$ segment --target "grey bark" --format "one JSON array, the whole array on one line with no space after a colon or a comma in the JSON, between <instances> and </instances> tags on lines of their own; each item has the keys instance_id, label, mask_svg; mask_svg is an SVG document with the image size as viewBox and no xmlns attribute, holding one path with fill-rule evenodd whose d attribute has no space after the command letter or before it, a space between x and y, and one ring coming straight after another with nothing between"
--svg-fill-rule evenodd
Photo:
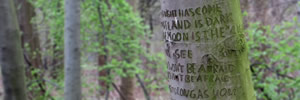
<instances>
[{"instance_id":1,"label":"grey bark","mask_svg":"<svg viewBox=\"0 0 300 100\"><path fill-rule=\"evenodd\" d=\"M166 45L166 52L168 64L168 76L169 88L171 96L171 100L255 100L255 96L252 81L248 57L247 53L248 53L242 21L242 17L239 0L161 0L162 10L161 22L163 30L162 34Z\"/></svg>"},{"instance_id":2,"label":"grey bark","mask_svg":"<svg viewBox=\"0 0 300 100\"><path fill-rule=\"evenodd\" d=\"M24 61L21 46L21 40L18 25L16 13L14 6L13 0L0 0L0 13L1 11L0 18L0 64L2 72L4 88L5 95L4 99L7 100L26 100L25 83Z\"/></svg>"},{"instance_id":3,"label":"grey bark","mask_svg":"<svg viewBox=\"0 0 300 100\"><path fill-rule=\"evenodd\" d=\"M36 24L31 23L31 19L35 16L35 13L33 5L28 1L30 0L15 0L16 4L19 8L17 10L18 19L20 31L23 33L21 37L23 50L24 57L25 61L28 61L26 65L28 70L25 70L26 78L29 80L43 79L43 73L31 73L35 70L42 69L42 59L41 52L39 35L36 31ZM28 95L28 99L34 98L36 99L41 98L45 98L46 89L45 82L41 80L36 82L38 84L35 86L31 85L30 85L26 87L31 87L33 86L33 89L30 89ZM24 45L28 43L28 47Z\"/></svg>"},{"instance_id":4,"label":"grey bark","mask_svg":"<svg viewBox=\"0 0 300 100\"><path fill-rule=\"evenodd\" d=\"M81 71L80 64L80 0L65 0L65 24L64 28L65 32L64 37L64 46L65 44L64 53L65 73L65 79L64 98L66 100L81 100L81 86L80 69Z\"/></svg>"}]
</instances>

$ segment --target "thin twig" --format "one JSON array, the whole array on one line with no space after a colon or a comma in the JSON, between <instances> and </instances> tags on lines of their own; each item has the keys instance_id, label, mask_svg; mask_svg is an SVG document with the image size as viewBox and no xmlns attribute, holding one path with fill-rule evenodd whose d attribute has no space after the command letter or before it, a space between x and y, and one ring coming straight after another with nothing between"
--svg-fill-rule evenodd
<instances>
[{"instance_id":1,"label":"thin twig","mask_svg":"<svg viewBox=\"0 0 300 100\"><path fill-rule=\"evenodd\" d=\"M142 80L141 79L137 73L136 75L136 79L137 77L138 81L140 84L144 92L144 94L146 98L146 100L151 100L150 97L150 96Z\"/></svg>"},{"instance_id":2,"label":"thin twig","mask_svg":"<svg viewBox=\"0 0 300 100\"><path fill-rule=\"evenodd\" d=\"M126 100L126 99L122 92L117 88L116 84L112 82L113 87L114 87L119 94L121 96L122 100Z\"/></svg>"}]
</instances>

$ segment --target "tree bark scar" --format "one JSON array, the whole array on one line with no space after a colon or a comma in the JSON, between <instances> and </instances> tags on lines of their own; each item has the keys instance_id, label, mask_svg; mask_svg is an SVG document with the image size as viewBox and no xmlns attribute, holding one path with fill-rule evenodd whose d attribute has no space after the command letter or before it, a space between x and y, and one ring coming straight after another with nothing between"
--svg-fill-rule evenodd
<instances>
[{"instance_id":1,"label":"tree bark scar","mask_svg":"<svg viewBox=\"0 0 300 100\"><path fill-rule=\"evenodd\" d=\"M219 62L214 55L210 54L205 54L201 59L202 64L208 64L206 65L211 64L215 64L219 63Z\"/></svg>"},{"instance_id":2,"label":"tree bark scar","mask_svg":"<svg viewBox=\"0 0 300 100\"><path fill-rule=\"evenodd\" d=\"M171 57L170 46L170 44L168 43L166 43L166 47L165 52L168 57Z\"/></svg>"},{"instance_id":3,"label":"tree bark scar","mask_svg":"<svg viewBox=\"0 0 300 100\"><path fill-rule=\"evenodd\" d=\"M214 47L212 51L218 51L213 53L216 53L219 57L236 56L237 56L244 52L246 48L245 49L246 45L246 42L244 38L245 38L244 34L236 34L238 35L233 35L221 41Z\"/></svg>"}]
</instances>

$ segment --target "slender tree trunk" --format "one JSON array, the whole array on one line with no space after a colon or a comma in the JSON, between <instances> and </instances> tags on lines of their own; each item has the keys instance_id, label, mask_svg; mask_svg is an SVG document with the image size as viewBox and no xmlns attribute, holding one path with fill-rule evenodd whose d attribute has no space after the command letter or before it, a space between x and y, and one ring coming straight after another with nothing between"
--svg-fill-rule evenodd
<instances>
[{"instance_id":1,"label":"slender tree trunk","mask_svg":"<svg viewBox=\"0 0 300 100\"><path fill-rule=\"evenodd\" d=\"M121 100L135 100L134 95L134 90L135 78L132 76L127 75L126 77L122 77L121 80L120 90L124 97L125 98L121 98ZM125 70L124 72L126 72Z\"/></svg>"},{"instance_id":2,"label":"slender tree trunk","mask_svg":"<svg viewBox=\"0 0 300 100\"><path fill-rule=\"evenodd\" d=\"M298 24L300 21L300 4L299 6L300 0L297 0L297 5L298 3L297 8L297 12Z\"/></svg>"},{"instance_id":3,"label":"slender tree trunk","mask_svg":"<svg viewBox=\"0 0 300 100\"><path fill-rule=\"evenodd\" d=\"M45 86L41 72L39 73L33 73L32 75L32 71L42 68L42 64L40 50L40 44L39 35L34 33L34 26L31 22L31 19L35 16L34 7L26 0L17 0L17 5L20 6L20 9L18 9L18 17L20 26L20 30L23 32L22 37L22 46L24 50L25 55L29 55L25 58L28 58L29 64L28 63L29 69L30 70L26 71L26 75L29 80L37 80L38 86L32 90L30 90L34 96L35 97L44 96L46 91ZM30 44L29 45L29 51L26 50L28 50L25 46L26 43ZM39 93L35 95L33 93Z\"/></svg>"},{"instance_id":4,"label":"slender tree trunk","mask_svg":"<svg viewBox=\"0 0 300 100\"><path fill-rule=\"evenodd\" d=\"M65 44L64 52L65 72L65 79L64 98L66 100L81 100L81 90L80 65L80 0L65 0L65 24L64 31L65 29L64 40L64 46Z\"/></svg>"},{"instance_id":5,"label":"slender tree trunk","mask_svg":"<svg viewBox=\"0 0 300 100\"><path fill-rule=\"evenodd\" d=\"M123 72L127 74L126 75L125 77L121 77L121 82L120 89L121 93L120 96L121 100L135 100L134 92L135 88L135 79L133 73L129 73L127 69L123 69ZM125 55L122 56L125 57L124 60L129 63L131 62L129 58L126 58L128 55L127 56L125 52L121 53Z\"/></svg>"},{"instance_id":6,"label":"slender tree trunk","mask_svg":"<svg viewBox=\"0 0 300 100\"><path fill-rule=\"evenodd\" d=\"M239 0L161 0L162 6L162 22L163 34L166 44L166 54L168 57L168 71L169 87L171 95L171 100L256 100L254 93L248 59L247 56L247 50L244 32L243 31L242 17L240 9L240 4Z\"/></svg>"},{"instance_id":7,"label":"slender tree trunk","mask_svg":"<svg viewBox=\"0 0 300 100\"><path fill-rule=\"evenodd\" d=\"M125 76L127 77L121 77L121 81L120 90L121 92L124 96L125 97L120 99L122 100L135 100L134 92L135 88L135 79L134 75L129 75L133 73L127 73L127 71L125 68L123 72L128 74ZM134 12L137 11L136 0L127 0L127 1L132 7ZM126 55L126 52L124 52L124 59L125 61L130 62L130 59L126 58L125 57L129 55Z\"/></svg>"},{"instance_id":8,"label":"slender tree trunk","mask_svg":"<svg viewBox=\"0 0 300 100\"><path fill-rule=\"evenodd\" d=\"M100 27L102 28L102 32L98 33L97 37L99 42L100 42L101 46L105 47L107 43L105 42L107 42L106 35L106 26L104 25L102 9L101 8L99 3L97 6L97 8L99 19ZM104 49L105 54L98 54L98 65L99 67L103 67L107 62L107 56L108 52L107 49ZM109 86L104 80L98 79L98 84L101 88L100 93L100 95L104 95L110 91L108 90ZM107 77L109 72L107 71L110 71L106 69L104 70L98 71L98 75L99 79L101 77ZM101 39L99 38L103 38L102 41L100 41ZM102 1L100 0L99 0L100 2Z\"/></svg>"},{"instance_id":9,"label":"slender tree trunk","mask_svg":"<svg viewBox=\"0 0 300 100\"><path fill-rule=\"evenodd\" d=\"M243 10L248 12L248 16L245 17L245 23L243 23L247 26L248 23L251 22L257 22L257 21L262 23L262 25L269 25L273 26L277 24L279 24L284 21L290 20L294 19L293 18L296 14L297 4L297 0L241 0L242 11Z\"/></svg>"},{"instance_id":10,"label":"slender tree trunk","mask_svg":"<svg viewBox=\"0 0 300 100\"><path fill-rule=\"evenodd\" d=\"M108 86L107 82L103 81L105 80L98 79L98 84L101 88L100 92L99 90L100 94L101 95L105 95L105 94L108 89L107 88L107 84ZM101 67L105 65L107 60L106 61L107 57L108 56L99 54L98 57L98 66ZM101 77L106 77L108 75L107 70L100 70L102 71L98 71L98 75L99 79Z\"/></svg>"},{"instance_id":11,"label":"slender tree trunk","mask_svg":"<svg viewBox=\"0 0 300 100\"><path fill-rule=\"evenodd\" d=\"M21 40L18 25L16 13L14 6L13 0L0 0L0 13L1 11L0 18L0 64L2 72L4 88L5 95L4 99L7 100L26 100L25 83L24 61L23 56L21 45Z\"/></svg>"}]
</instances>

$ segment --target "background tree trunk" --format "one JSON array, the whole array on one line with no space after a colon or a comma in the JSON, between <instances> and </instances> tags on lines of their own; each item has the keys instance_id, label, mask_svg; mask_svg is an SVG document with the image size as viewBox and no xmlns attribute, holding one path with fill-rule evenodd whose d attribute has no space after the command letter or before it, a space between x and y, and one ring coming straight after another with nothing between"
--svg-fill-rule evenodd
<instances>
[{"instance_id":1,"label":"background tree trunk","mask_svg":"<svg viewBox=\"0 0 300 100\"><path fill-rule=\"evenodd\" d=\"M39 34L35 33L37 31L34 31L34 26L31 22L31 19L35 16L34 7L26 0L17 0L17 6L21 7L19 8L17 12L18 12L18 16L20 29L22 32L22 46L24 51L25 59L27 59L27 65L29 66L27 70L26 71L26 75L29 80L38 80L36 81L38 85L38 86L32 90L30 90L30 91L33 96L32 98L44 96L46 91L45 86L45 84L43 80L43 76L41 73L43 72L31 73L34 71L40 69L42 69L41 51L40 46ZM25 46L25 44L28 44L28 47ZM39 93L37 94L32 94L34 93ZM28 82L31 83L33 82Z\"/></svg>"},{"instance_id":2,"label":"background tree trunk","mask_svg":"<svg viewBox=\"0 0 300 100\"><path fill-rule=\"evenodd\" d=\"M134 100L135 100L134 91L135 87L134 89L135 79L135 78L131 76L127 75L126 77L122 77L121 80L120 90L124 97L124 99L122 97L121 100Z\"/></svg>"},{"instance_id":3,"label":"background tree trunk","mask_svg":"<svg viewBox=\"0 0 300 100\"><path fill-rule=\"evenodd\" d=\"M18 25L16 13L14 6L13 0L0 0L0 12L3 14L0 14L0 61L3 79L3 80L5 95L4 99L7 100L26 100L25 84L24 62L22 50L21 45L21 40Z\"/></svg>"},{"instance_id":4,"label":"background tree trunk","mask_svg":"<svg viewBox=\"0 0 300 100\"><path fill-rule=\"evenodd\" d=\"M162 20L163 34L166 44L166 52L168 63L168 71L169 87L171 95L171 100L250 100L254 100L256 99L253 88L251 75L247 53L248 53L246 45L245 36L243 30L242 17L239 0L161 0L162 6Z\"/></svg>"},{"instance_id":5,"label":"background tree trunk","mask_svg":"<svg viewBox=\"0 0 300 100\"><path fill-rule=\"evenodd\" d=\"M298 22L300 22L300 4L299 6L300 0L297 0L297 5L298 3L297 8L297 14Z\"/></svg>"},{"instance_id":6,"label":"background tree trunk","mask_svg":"<svg viewBox=\"0 0 300 100\"><path fill-rule=\"evenodd\" d=\"M269 25L273 26L273 25L281 23L281 22L290 20L296 15L297 9L297 0L241 0L241 4L242 10L247 12L249 16L245 16L245 25L246 27L249 22L257 22L257 21L262 23L262 25Z\"/></svg>"},{"instance_id":7,"label":"background tree trunk","mask_svg":"<svg viewBox=\"0 0 300 100\"><path fill-rule=\"evenodd\" d=\"M297 14L298 22L300 22L300 4L299 6L300 0L297 0L297 5L298 3L297 8Z\"/></svg>"},{"instance_id":8,"label":"background tree trunk","mask_svg":"<svg viewBox=\"0 0 300 100\"><path fill-rule=\"evenodd\" d=\"M105 94L108 90L108 85L106 81L100 79L100 77L103 77L108 76L108 70L100 70L102 71L98 71L98 75L99 79L98 78L98 83L101 88L100 92L99 90L100 94L101 95L105 95ZM101 67L102 67L106 64L107 58L107 57L108 56L104 55L99 54L98 56L98 60L97 63L98 61L98 66ZM104 46L103 43L102 45Z\"/></svg>"},{"instance_id":9,"label":"background tree trunk","mask_svg":"<svg viewBox=\"0 0 300 100\"><path fill-rule=\"evenodd\" d=\"M65 0L65 24L64 31L65 29L64 40L65 38L64 43L65 47L64 49L65 75L65 79L64 98L66 100L81 100L81 91L80 66L80 0Z\"/></svg>"},{"instance_id":10,"label":"background tree trunk","mask_svg":"<svg viewBox=\"0 0 300 100\"><path fill-rule=\"evenodd\" d=\"M125 69L123 69L124 70L123 72L128 74L125 76L127 77L121 77L121 81L120 90L121 92L124 96L125 97L120 99L122 100L135 100L135 94L134 96L135 86L135 79L134 75L131 74L133 73L128 73L129 72ZM132 7L134 12L138 11L137 10L137 1L135 0L127 0L127 1ZM129 63L130 61L130 59L128 58L124 58L125 61ZM125 52L124 51L125 56L123 57L126 57L127 56Z\"/></svg>"},{"instance_id":11,"label":"background tree trunk","mask_svg":"<svg viewBox=\"0 0 300 100\"><path fill-rule=\"evenodd\" d=\"M100 3L97 5L97 9L99 18L100 27L102 28L102 32L98 33L97 38L98 38L98 42L102 45L99 45L105 47L107 44L106 32L107 26L106 27L104 23L103 16L104 16L102 12L103 12L101 8ZM98 83L100 87L101 87L99 91L100 95L104 95L106 94L108 98L109 92L109 83L108 85L106 81L100 79L100 77L108 77L109 75L109 70L107 69L99 71L98 72ZM108 58L107 53L108 55L108 50L106 49L104 49L105 54L99 54L98 52L98 60L97 62L99 67L104 67L102 66L106 65ZM102 42L101 40L100 38L102 38ZM98 0L100 1L102 0ZM107 3L109 2L105 2ZM110 4L106 4L108 5Z\"/></svg>"}]
</instances>

